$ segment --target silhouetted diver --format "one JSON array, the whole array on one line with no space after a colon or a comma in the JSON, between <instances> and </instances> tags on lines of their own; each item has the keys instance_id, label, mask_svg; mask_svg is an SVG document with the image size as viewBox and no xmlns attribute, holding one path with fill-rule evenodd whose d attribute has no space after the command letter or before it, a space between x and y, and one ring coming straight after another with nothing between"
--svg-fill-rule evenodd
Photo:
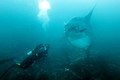
<instances>
[{"instance_id":1,"label":"silhouetted diver","mask_svg":"<svg viewBox=\"0 0 120 80\"><path fill-rule=\"evenodd\" d=\"M30 55L28 55L28 57L24 59L21 63L17 63L18 66L24 69L26 69L27 68L37 60L47 56L47 54L49 46L48 44L41 44L37 46L36 47L36 48L32 50Z\"/></svg>"},{"instance_id":2,"label":"silhouetted diver","mask_svg":"<svg viewBox=\"0 0 120 80\"><path fill-rule=\"evenodd\" d=\"M39 45L35 47L36 48L32 50L30 55L28 55L28 57L24 59L21 63L17 63L10 66L0 77L0 79L5 76L6 73L11 69L15 67L19 67L23 69L25 69L29 67L31 66L29 65L32 65L36 60L46 57L48 52L49 46L48 44L39 44Z\"/></svg>"}]
</instances>

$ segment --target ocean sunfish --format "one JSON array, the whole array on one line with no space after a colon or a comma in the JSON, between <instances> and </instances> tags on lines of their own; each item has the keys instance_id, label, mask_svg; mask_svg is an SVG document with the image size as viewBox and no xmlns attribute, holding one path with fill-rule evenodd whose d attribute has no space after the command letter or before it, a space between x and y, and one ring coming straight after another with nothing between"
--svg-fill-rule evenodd
<instances>
[{"instance_id":1,"label":"ocean sunfish","mask_svg":"<svg viewBox=\"0 0 120 80\"><path fill-rule=\"evenodd\" d=\"M91 32L92 28L91 30L90 19L93 12L94 8L89 12L89 14L87 16L83 17L75 17L73 18L69 21L68 21L67 25L66 23L64 27L65 29L65 34L67 38L68 41L74 46L78 48L85 49L87 49L91 44Z\"/></svg>"}]
</instances>

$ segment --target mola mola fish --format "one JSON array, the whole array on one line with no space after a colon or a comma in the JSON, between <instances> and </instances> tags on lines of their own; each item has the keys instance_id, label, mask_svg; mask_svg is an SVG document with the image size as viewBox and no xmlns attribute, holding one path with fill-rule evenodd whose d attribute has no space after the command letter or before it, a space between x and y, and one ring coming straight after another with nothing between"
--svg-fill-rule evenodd
<instances>
[{"instance_id":1,"label":"mola mola fish","mask_svg":"<svg viewBox=\"0 0 120 80\"><path fill-rule=\"evenodd\" d=\"M65 27L65 34L67 38L68 41L74 46L78 48L85 49L87 49L91 44L91 29L92 31L90 23L91 16L93 12L94 8L89 12L89 14L84 17L75 17L68 21L68 23L66 23L64 27Z\"/></svg>"}]
</instances>

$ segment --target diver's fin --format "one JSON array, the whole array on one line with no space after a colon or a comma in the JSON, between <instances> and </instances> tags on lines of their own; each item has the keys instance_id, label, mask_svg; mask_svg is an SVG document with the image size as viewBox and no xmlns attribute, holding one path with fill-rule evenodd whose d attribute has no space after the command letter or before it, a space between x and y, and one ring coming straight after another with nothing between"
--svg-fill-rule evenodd
<instances>
[{"instance_id":1,"label":"diver's fin","mask_svg":"<svg viewBox=\"0 0 120 80\"><path fill-rule=\"evenodd\" d=\"M87 22L91 21L90 20L95 7L95 5L92 10L91 10L87 16L85 16L86 23Z\"/></svg>"}]
</instances>

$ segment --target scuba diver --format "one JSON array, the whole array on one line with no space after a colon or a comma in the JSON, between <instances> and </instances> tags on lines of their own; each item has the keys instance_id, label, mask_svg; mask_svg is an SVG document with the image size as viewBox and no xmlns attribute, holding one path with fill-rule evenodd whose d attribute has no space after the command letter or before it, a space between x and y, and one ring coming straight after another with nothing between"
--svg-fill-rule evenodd
<instances>
[{"instance_id":1,"label":"scuba diver","mask_svg":"<svg viewBox=\"0 0 120 80\"><path fill-rule=\"evenodd\" d=\"M34 62L38 60L46 57L48 53L49 45L50 44L41 44L37 45L32 51L31 50L25 59L19 63L14 64L10 66L7 70L6 69L4 73L3 71L3 73L0 77L0 79L4 77L12 68L21 68L22 70L26 69L31 66Z\"/></svg>"},{"instance_id":2,"label":"scuba diver","mask_svg":"<svg viewBox=\"0 0 120 80\"><path fill-rule=\"evenodd\" d=\"M29 52L29 53L27 57L28 58L25 58L22 62L18 63L16 63L18 66L24 69L28 68L29 66L33 64L36 60L38 60L47 56L47 54L49 46L48 44L39 44L39 45L35 47L36 48Z\"/></svg>"}]
</instances>

